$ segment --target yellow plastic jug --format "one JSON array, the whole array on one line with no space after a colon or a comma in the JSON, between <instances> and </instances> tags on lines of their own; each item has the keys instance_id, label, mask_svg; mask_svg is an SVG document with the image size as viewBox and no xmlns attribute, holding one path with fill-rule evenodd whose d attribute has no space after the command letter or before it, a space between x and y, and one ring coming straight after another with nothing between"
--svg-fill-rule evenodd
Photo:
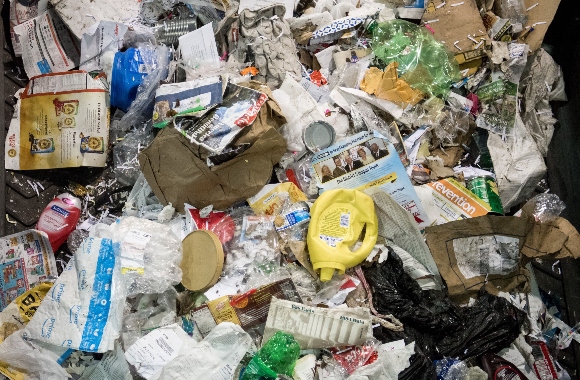
<instances>
[{"instance_id":1,"label":"yellow plastic jug","mask_svg":"<svg viewBox=\"0 0 580 380\"><path fill-rule=\"evenodd\" d=\"M372 198L360 191L347 189L338 189L324 192L315 202L311 209L311 221L309 226L307 240L310 257L314 270L320 270L320 281L330 281L336 269L341 275L347 269L355 266L364 261L376 244L378 233L378 222ZM356 243L365 225L366 229L362 246L353 252L349 247Z\"/></svg>"}]
</instances>

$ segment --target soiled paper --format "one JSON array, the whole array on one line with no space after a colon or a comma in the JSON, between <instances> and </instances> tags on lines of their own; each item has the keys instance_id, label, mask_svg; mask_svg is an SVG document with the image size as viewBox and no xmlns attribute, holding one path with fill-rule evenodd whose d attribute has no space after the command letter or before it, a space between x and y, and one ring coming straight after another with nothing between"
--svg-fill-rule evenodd
<instances>
[{"instance_id":1,"label":"soiled paper","mask_svg":"<svg viewBox=\"0 0 580 380\"><path fill-rule=\"evenodd\" d=\"M360 85L361 90L378 97L379 99L388 100L403 108L408 106L417 104L423 97L422 93L412 88L403 80L398 78L397 72L398 62L393 62L383 71L373 66L367 70Z\"/></svg>"}]
</instances>

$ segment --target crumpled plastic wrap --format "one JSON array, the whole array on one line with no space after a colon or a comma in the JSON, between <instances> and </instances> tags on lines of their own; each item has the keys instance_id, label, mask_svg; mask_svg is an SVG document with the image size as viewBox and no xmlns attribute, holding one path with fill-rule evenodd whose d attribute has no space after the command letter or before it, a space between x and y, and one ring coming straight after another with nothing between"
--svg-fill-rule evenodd
<instances>
[{"instance_id":1,"label":"crumpled plastic wrap","mask_svg":"<svg viewBox=\"0 0 580 380\"><path fill-rule=\"evenodd\" d=\"M398 73L409 85L421 91L434 96L447 94L451 83L457 81L461 78L457 63L442 43L438 41L424 28L403 20L393 20L378 24L373 32L372 45L373 51L377 57L387 65L393 62L398 62Z\"/></svg>"},{"instance_id":2,"label":"crumpled plastic wrap","mask_svg":"<svg viewBox=\"0 0 580 380\"><path fill-rule=\"evenodd\" d=\"M451 380L464 379L467 375L468 367L464 362L457 360L447 358L436 361L436 368L437 376L438 380Z\"/></svg>"},{"instance_id":3,"label":"crumpled plastic wrap","mask_svg":"<svg viewBox=\"0 0 580 380\"><path fill-rule=\"evenodd\" d=\"M113 149L114 171L116 180L125 185L133 185L141 174L137 155L153 141L153 136L151 128L147 128L133 131L125 135L124 139L115 145Z\"/></svg>"},{"instance_id":4,"label":"crumpled plastic wrap","mask_svg":"<svg viewBox=\"0 0 580 380\"><path fill-rule=\"evenodd\" d=\"M300 355L300 347L292 335L284 332L276 332L263 346L252 359L245 370L241 380L253 380L276 379L279 374L291 376L296 362Z\"/></svg>"},{"instance_id":5,"label":"crumpled plastic wrap","mask_svg":"<svg viewBox=\"0 0 580 380\"><path fill-rule=\"evenodd\" d=\"M545 157L554 132L554 126L557 121L553 115L550 101L566 101L567 99L564 89L564 80L562 71L551 56L544 49L538 49L529 59L520 83L520 92L524 95L522 105L523 103L522 118L524 124L534 139L541 154Z\"/></svg>"},{"instance_id":6,"label":"crumpled plastic wrap","mask_svg":"<svg viewBox=\"0 0 580 380\"><path fill-rule=\"evenodd\" d=\"M124 347L128 348L140 338L154 329L175 323L177 318L176 309L176 305L177 293L174 288L170 288L164 292L159 294L149 294L139 295L134 301L135 312L125 315L123 319L123 327L122 338Z\"/></svg>"},{"instance_id":7,"label":"crumpled plastic wrap","mask_svg":"<svg viewBox=\"0 0 580 380\"><path fill-rule=\"evenodd\" d=\"M140 218L130 216L121 218L111 226L115 242L120 245L121 266L129 298L143 292L145 294L162 292L181 281L182 272L179 265L182 257L182 251L181 242L171 230L170 226Z\"/></svg>"},{"instance_id":8,"label":"crumpled plastic wrap","mask_svg":"<svg viewBox=\"0 0 580 380\"><path fill-rule=\"evenodd\" d=\"M250 207L235 209L230 215L236 226L235 233L233 239L224 245L224 251L226 255L224 268L220 281L235 287L241 292L285 278L289 277L288 273L281 265L281 255L278 243L278 236L274 224L274 217L265 215L255 215Z\"/></svg>"},{"instance_id":9,"label":"crumpled plastic wrap","mask_svg":"<svg viewBox=\"0 0 580 380\"><path fill-rule=\"evenodd\" d=\"M544 194L540 194L534 197L525 204L533 206L533 215L537 221L543 223L550 222L556 220L561 213L566 207L563 201L555 194Z\"/></svg>"}]
</instances>

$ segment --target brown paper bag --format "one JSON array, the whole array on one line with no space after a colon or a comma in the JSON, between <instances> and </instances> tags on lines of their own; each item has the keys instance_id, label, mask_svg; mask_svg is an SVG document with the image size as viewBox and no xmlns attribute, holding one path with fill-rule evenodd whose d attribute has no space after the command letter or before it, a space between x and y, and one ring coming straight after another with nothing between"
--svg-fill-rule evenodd
<instances>
[{"instance_id":1,"label":"brown paper bag","mask_svg":"<svg viewBox=\"0 0 580 380\"><path fill-rule=\"evenodd\" d=\"M542 224L525 215L521 217L483 216L426 228L426 241L442 276L448 287L450 297L459 302L467 302L471 296L476 298L478 290L483 286L489 292L495 295L500 291L508 292L518 287L524 291L529 291L530 273L523 267L532 257L557 258L580 256L580 237L574 227L562 217L553 222Z\"/></svg>"},{"instance_id":2,"label":"brown paper bag","mask_svg":"<svg viewBox=\"0 0 580 380\"><path fill-rule=\"evenodd\" d=\"M270 97L271 93L267 87L257 82L242 84L269 94L269 99L261 108L256 120L249 126L232 142L232 146L248 143L252 144L249 148L234 158L222 164L209 168L206 163L207 152L191 143L178 131L171 127L166 128L157 135L152 144L139 155L140 167L153 191L164 205L171 203L179 212L183 212L184 202L199 208L212 205L217 209L225 209L256 194L271 178L273 167L287 150L286 142L276 129L286 122L276 102Z\"/></svg>"}]
</instances>

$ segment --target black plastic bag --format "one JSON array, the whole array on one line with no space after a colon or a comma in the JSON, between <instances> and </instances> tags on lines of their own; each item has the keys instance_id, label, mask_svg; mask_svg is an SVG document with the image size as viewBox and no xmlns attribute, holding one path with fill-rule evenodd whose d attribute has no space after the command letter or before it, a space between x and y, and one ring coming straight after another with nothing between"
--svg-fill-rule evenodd
<instances>
[{"instance_id":1,"label":"black plastic bag","mask_svg":"<svg viewBox=\"0 0 580 380\"><path fill-rule=\"evenodd\" d=\"M403 322L407 339L414 340L419 348L432 360L448 357L458 358L462 360L476 357L488 351L496 352L510 345L520 333L521 326L525 320L525 314L503 298L496 297L481 290L478 298L473 306L460 308L451 302L444 291L422 290L416 281L404 272L402 261L393 251L389 249L389 258L382 263L374 263L368 268L363 269L365 277L371 288L374 309L381 314L391 314Z\"/></svg>"}]
</instances>

